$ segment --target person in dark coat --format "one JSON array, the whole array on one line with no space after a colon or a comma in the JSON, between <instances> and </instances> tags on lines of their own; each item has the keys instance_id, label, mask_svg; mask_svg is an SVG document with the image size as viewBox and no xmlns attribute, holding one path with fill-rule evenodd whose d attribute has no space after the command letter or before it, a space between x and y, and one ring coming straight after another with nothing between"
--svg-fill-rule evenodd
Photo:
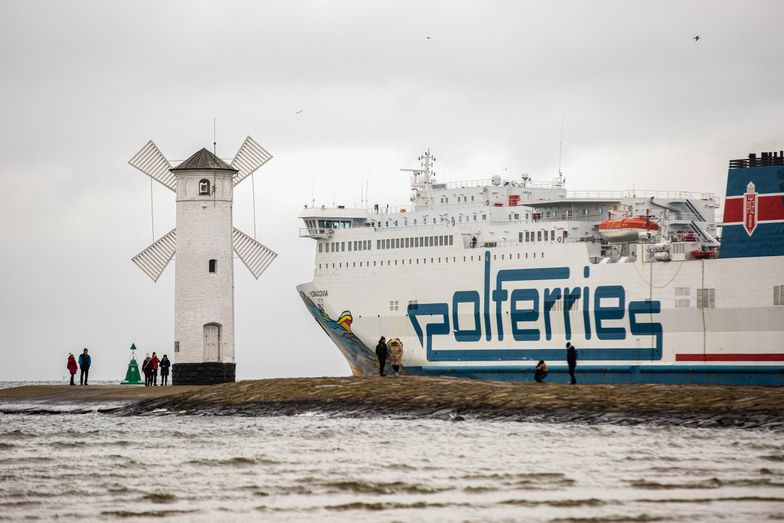
<instances>
[{"instance_id":1,"label":"person in dark coat","mask_svg":"<svg viewBox=\"0 0 784 523\"><path fill-rule=\"evenodd\" d=\"M548 374L548 370L547 365L544 360L540 360L535 368L535 372L534 377L535 381L541 383Z\"/></svg>"},{"instance_id":2,"label":"person in dark coat","mask_svg":"<svg viewBox=\"0 0 784 523\"><path fill-rule=\"evenodd\" d=\"M576 384L575 371L577 363L577 351L575 347L568 341L566 344L567 355L566 356L569 371L570 379L570 384Z\"/></svg>"},{"instance_id":3,"label":"person in dark coat","mask_svg":"<svg viewBox=\"0 0 784 523\"><path fill-rule=\"evenodd\" d=\"M88 377L89 371L91 364L91 357L88 353L88 349L84 348L82 353L79 357L78 361L80 369L80 385L88 385Z\"/></svg>"},{"instance_id":4,"label":"person in dark coat","mask_svg":"<svg viewBox=\"0 0 784 523\"><path fill-rule=\"evenodd\" d=\"M385 368L386 362L388 355L388 348L385 341L385 337L382 336L379 341L376 347L375 351L378 358L379 364L379 376L385 376Z\"/></svg>"},{"instance_id":5,"label":"person in dark coat","mask_svg":"<svg viewBox=\"0 0 784 523\"><path fill-rule=\"evenodd\" d=\"M158 386L157 385L158 370L160 361L157 356L156 352L153 352L151 357L152 365L151 381L154 386Z\"/></svg>"},{"instance_id":6,"label":"person in dark coat","mask_svg":"<svg viewBox=\"0 0 784 523\"><path fill-rule=\"evenodd\" d=\"M168 381L169 371L171 363L166 354L165 353L160 361L159 366L161 374L161 386L165 386L168 385Z\"/></svg>"},{"instance_id":7,"label":"person in dark coat","mask_svg":"<svg viewBox=\"0 0 784 523\"><path fill-rule=\"evenodd\" d=\"M67 368L70 374L70 385L73 386L75 385L74 378L78 368L76 359L72 353L70 353L67 362Z\"/></svg>"},{"instance_id":8,"label":"person in dark coat","mask_svg":"<svg viewBox=\"0 0 784 523\"><path fill-rule=\"evenodd\" d=\"M142 371L145 377L145 386L150 386L151 382L152 370L152 361L148 352L145 357L145 358L142 364Z\"/></svg>"}]
</instances>

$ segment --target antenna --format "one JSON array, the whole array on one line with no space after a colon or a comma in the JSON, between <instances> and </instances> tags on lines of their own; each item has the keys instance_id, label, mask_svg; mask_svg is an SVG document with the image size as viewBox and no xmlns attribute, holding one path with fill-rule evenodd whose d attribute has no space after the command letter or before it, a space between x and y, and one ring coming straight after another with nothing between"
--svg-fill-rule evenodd
<instances>
[{"instance_id":1,"label":"antenna","mask_svg":"<svg viewBox=\"0 0 784 523\"><path fill-rule=\"evenodd\" d=\"M559 177L562 177L562 150L563 142L564 122L566 116L562 115L561 129L560 134L559 150L558 169L558 173Z\"/></svg>"},{"instance_id":2,"label":"antenna","mask_svg":"<svg viewBox=\"0 0 784 523\"><path fill-rule=\"evenodd\" d=\"M213 154L217 156L216 147L216 117L213 117Z\"/></svg>"}]
</instances>

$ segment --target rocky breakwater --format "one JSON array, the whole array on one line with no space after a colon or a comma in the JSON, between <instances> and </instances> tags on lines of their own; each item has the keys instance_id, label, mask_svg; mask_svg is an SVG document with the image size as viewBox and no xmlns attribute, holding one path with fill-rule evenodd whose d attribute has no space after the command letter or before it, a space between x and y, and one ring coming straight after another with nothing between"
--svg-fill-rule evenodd
<instances>
[{"instance_id":1,"label":"rocky breakwater","mask_svg":"<svg viewBox=\"0 0 784 523\"><path fill-rule=\"evenodd\" d=\"M327 415L360 417L387 416L406 418L432 417L460 421L467 419L527 421L629 424L647 423L699 427L733 427L763 429L784 432L784 389L777 387L747 387L684 385L578 385L499 382L449 378L419 377L347 378L295 378L248 381L205 387L161 398L144 400L120 410L123 414L248 415L295 415L314 412Z\"/></svg>"}]
</instances>

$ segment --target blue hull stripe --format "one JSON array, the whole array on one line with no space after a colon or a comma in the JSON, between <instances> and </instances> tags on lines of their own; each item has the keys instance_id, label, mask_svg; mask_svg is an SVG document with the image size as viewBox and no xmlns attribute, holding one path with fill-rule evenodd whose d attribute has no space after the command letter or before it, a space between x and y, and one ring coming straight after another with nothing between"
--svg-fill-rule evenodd
<instances>
[{"instance_id":1,"label":"blue hull stripe","mask_svg":"<svg viewBox=\"0 0 784 523\"><path fill-rule=\"evenodd\" d=\"M690 365L624 365L602 366L578 364L576 371L577 382L583 384L615 384L626 383L649 384L704 384L784 386L784 366ZM533 381L533 371L532 367L512 366L462 367L440 366L430 367L406 367L405 372L413 375L446 376L521 382ZM556 383L569 383L568 367L549 365L549 374L545 381Z\"/></svg>"}]
</instances>

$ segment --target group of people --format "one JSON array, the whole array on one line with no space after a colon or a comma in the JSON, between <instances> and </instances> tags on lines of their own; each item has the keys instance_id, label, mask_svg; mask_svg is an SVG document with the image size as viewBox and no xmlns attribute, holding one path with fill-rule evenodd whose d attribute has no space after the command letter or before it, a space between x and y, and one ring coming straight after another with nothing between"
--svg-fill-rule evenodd
<instances>
[{"instance_id":1,"label":"group of people","mask_svg":"<svg viewBox=\"0 0 784 523\"><path fill-rule=\"evenodd\" d=\"M151 357L148 352L142 365L142 371L145 377L145 386L158 386L157 378L159 369L161 376L161 386L167 386L171 362L165 353L160 360L154 351ZM89 370L91 365L91 358L86 347L77 359L71 352L68 357L66 367L70 374L70 385L75 386L75 375L78 369L81 371L80 376L80 385L88 385Z\"/></svg>"},{"instance_id":2,"label":"group of people","mask_svg":"<svg viewBox=\"0 0 784 523\"><path fill-rule=\"evenodd\" d=\"M376 347L376 353L379 364L379 376L386 376L385 372L388 359L392 368L394 376L399 376L403 363L403 345L399 338L392 338L387 344L385 337L382 336L379 341Z\"/></svg>"},{"instance_id":3,"label":"group of people","mask_svg":"<svg viewBox=\"0 0 784 523\"><path fill-rule=\"evenodd\" d=\"M375 351L378 359L380 376L386 376L386 368L387 362L392 366L394 376L399 376L403 363L403 345L399 338L393 338L387 343L386 338L382 336L379 340ZM576 384L576 378L575 374L578 356L576 348L571 342L566 342L566 358L570 380L570 384ZM534 381L542 383L549 373L547 363L543 360L539 360L534 372Z\"/></svg>"},{"instance_id":4,"label":"group of people","mask_svg":"<svg viewBox=\"0 0 784 523\"><path fill-rule=\"evenodd\" d=\"M70 374L70 385L75 387L75 379L74 377L77 371L80 370L80 385L88 385L88 377L91 364L91 357L88 353L88 349L84 348L78 359L78 366L77 364L77 360L72 353L69 354L67 362L67 369Z\"/></svg>"},{"instance_id":5,"label":"group of people","mask_svg":"<svg viewBox=\"0 0 784 523\"><path fill-rule=\"evenodd\" d=\"M161 386L165 386L168 385L168 379L171 363L166 354L165 353L161 359L159 359L156 352L152 352L152 357L148 352L142 364L142 371L145 377L145 386L158 386L158 372L160 369L161 379Z\"/></svg>"},{"instance_id":6,"label":"group of people","mask_svg":"<svg viewBox=\"0 0 784 523\"><path fill-rule=\"evenodd\" d=\"M568 367L568 371L570 376L570 384L574 385L576 382L575 372L577 363L577 357L578 357L576 348L570 342L566 342L566 359ZM534 376L534 380L540 383L544 381L548 374L548 368L546 362L540 359L535 368Z\"/></svg>"}]
</instances>

